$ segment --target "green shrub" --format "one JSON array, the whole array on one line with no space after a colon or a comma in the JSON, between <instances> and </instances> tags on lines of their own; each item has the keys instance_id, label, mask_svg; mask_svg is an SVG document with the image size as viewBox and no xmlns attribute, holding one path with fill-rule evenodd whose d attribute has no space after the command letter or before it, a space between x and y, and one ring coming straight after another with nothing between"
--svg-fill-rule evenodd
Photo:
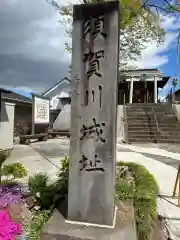
<instances>
[{"instance_id":1,"label":"green shrub","mask_svg":"<svg viewBox=\"0 0 180 240\"><path fill-rule=\"evenodd\" d=\"M0 149L0 164L3 164L6 159L11 155L12 151L12 149L8 149L6 150Z\"/></svg>"},{"instance_id":2,"label":"green shrub","mask_svg":"<svg viewBox=\"0 0 180 240\"><path fill-rule=\"evenodd\" d=\"M11 155L12 149L5 150L1 149L0 150L0 182L1 184L2 172L2 166L6 159Z\"/></svg>"},{"instance_id":3,"label":"green shrub","mask_svg":"<svg viewBox=\"0 0 180 240\"><path fill-rule=\"evenodd\" d=\"M61 167L58 173L58 178L56 182L55 181L55 185L61 190L61 193L64 199L65 199L68 194L68 186L69 170L69 157L65 157L65 158L61 160Z\"/></svg>"},{"instance_id":4,"label":"green shrub","mask_svg":"<svg viewBox=\"0 0 180 240\"><path fill-rule=\"evenodd\" d=\"M137 228L138 240L146 240L150 239L150 237L152 229L152 221L156 216L156 199L159 191L158 186L153 176L146 169L146 168L140 165L133 163L118 162L116 166L127 166L129 171L132 175L134 179L134 185L132 188L132 184L124 184L123 181L118 181L116 185L116 187L117 195L120 200L133 199L135 214L136 224Z\"/></svg>"},{"instance_id":5,"label":"green shrub","mask_svg":"<svg viewBox=\"0 0 180 240\"><path fill-rule=\"evenodd\" d=\"M2 183L2 176L7 176L7 177L11 175L14 179L17 178L22 178L26 176L27 176L27 171L24 166L20 163L15 163L3 165L6 159L11 155L12 151L12 149L4 150L0 149L0 183ZM3 183L8 183L8 180L4 180Z\"/></svg>"},{"instance_id":6,"label":"green shrub","mask_svg":"<svg viewBox=\"0 0 180 240\"><path fill-rule=\"evenodd\" d=\"M28 240L39 240L40 238L40 233L43 226L48 220L51 215L52 211L50 210L48 211L43 211L39 212L32 218L31 222L28 236Z\"/></svg>"},{"instance_id":7,"label":"green shrub","mask_svg":"<svg viewBox=\"0 0 180 240\"><path fill-rule=\"evenodd\" d=\"M54 183L50 184L49 182L50 180L47 174L39 173L32 177L30 177L28 182L29 188L33 196L35 197L36 201L36 205L42 210L48 210L59 206L59 205L66 197L68 193L68 181L69 163L69 159L70 158L66 157L61 161L61 167L58 173L58 178Z\"/></svg>"},{"instance_id":8,"label":"green shrub","mask_svg":"<svg viewBox=\"0 0 180 240\"><path fill-rule=\"evenodd\" d=\"M29 177L28 184L29 188L31 192L34 196L39 192L42 192L48 185L48 183L50 179L48 175L43 173L38 173L33 176Z\"/></svg>"},{"instance_id":9,"label":"green shrub","mask_svg":"<svg viewBox=\"0 0 180 240\"><path fill-rule=\"evenodd\" d=\"M12 175L14 179L17 178L22 178L27 176L27 171L21 163L11 163L13 164L8 164L3 166L1 174L4 176L7 176Z\"/></svg>"}]
</instances>

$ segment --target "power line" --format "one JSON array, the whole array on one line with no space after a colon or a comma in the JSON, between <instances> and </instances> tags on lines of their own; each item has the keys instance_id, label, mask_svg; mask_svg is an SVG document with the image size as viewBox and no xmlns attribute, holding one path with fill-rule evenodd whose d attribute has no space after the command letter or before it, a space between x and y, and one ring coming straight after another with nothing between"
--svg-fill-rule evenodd
<instances>
[{"instance_id":1,"label":"power line","mask_svg":"<svg viewBox=\"0 0 180 240\"><path fill-rule=\"evenodd\" d=\"M176 66L175 75L176 79L178 75L178 68L179 62L179 58L180 44L180 30L179 32L177 46L176 60Z\"/></svg>"},{"instance_id":2,"label":"power line","mask_svg":"<svg viewBox=\"0 0 180 240\"><path fill-rule=\"evenodd\" d=\"M178 73L179 63L179 59L180 45L180 30L179 32L177 42L176 58L176 62L175 71L173 82L173 99L171 100L175 101L175 90L177 83Z\"/></svg>"}]
</instances>

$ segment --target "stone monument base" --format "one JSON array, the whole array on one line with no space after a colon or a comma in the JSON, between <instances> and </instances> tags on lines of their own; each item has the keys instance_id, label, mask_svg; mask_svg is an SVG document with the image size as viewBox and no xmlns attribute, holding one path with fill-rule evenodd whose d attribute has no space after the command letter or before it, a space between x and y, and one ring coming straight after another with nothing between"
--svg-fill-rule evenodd
<instances>
[{"instance_id":1,"label":"stone monument base","mask_svg":"<svg viewBox=\"0 0 180 240\"><path fill-rule=\"evenodd\" d=\"M116 222L114 227L110 228L103 226L96 226L84 224L71 223L67 221L61 213L56 209L52 216L44 227L42 231L40 239L43 240L121 240L119 239L126 240L137 240L136 230L134 216L134 210L131 203L127 203L120 202L117 210L116 217Z\"/></svg>"}]
</instances>

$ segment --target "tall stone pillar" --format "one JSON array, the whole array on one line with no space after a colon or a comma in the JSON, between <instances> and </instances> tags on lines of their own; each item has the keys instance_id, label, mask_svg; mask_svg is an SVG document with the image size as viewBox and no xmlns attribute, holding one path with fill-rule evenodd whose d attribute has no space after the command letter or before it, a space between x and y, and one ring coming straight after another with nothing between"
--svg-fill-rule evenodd
<instances>
[{"instance_id":1,"label":"tall stone pillar","mask_svg":"<svg viewBox=\"0 0 180 240\"><path fill-rule=\"evenodd\" d=\"M158 94L157 83L157 79L158 78L154 77L154 103L158 103L157 102L158 95L157 97Z\"/></svg>"},{"instance_id":2,"label":"tall stone pillar","mask_svg":"<svg viewBox=\"0 0 180 240\"><path fill-rule=\"evenodd\" d=\"M119 2L110 2L103 4L89 4L75 5L73 14L72 69L72 93L71 116L70 164L69 169L68 210L68 220L75 221L112 226L114 221L115 199L116 139L117 103L117 93L119 53Z\"/></svg>"}]
</instances>

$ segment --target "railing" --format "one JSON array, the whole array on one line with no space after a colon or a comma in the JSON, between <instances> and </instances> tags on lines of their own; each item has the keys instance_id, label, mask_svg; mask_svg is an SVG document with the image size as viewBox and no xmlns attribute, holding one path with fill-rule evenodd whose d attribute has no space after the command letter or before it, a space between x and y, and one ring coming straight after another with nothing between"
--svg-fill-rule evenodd
<instances>
[{"instance_id":1,"label":"railing","mask_svg":"<svg viewBox=\"0 0 180 240\"><path fill-rule=\"evenodd\" d=\"M152 141L157 142L157 136L154 135L152 129L151 122L151 118L147 113L148 123L149 127L152 138L154 138L154 140ZM156 123L156 125L158 133L160 132L159 127L158 120L157 122L156 114L152 106L151 108L152 114ZM151 100L149 95L148 93L148 97L149 101L147 101L151 103Z\"/></svg>"},{"instance_id":2,"label":"railing","mask_svg":"<svg viewBox=\"0 0 180 240\"><path fill-rule=\"evenodd\" d=\"M123 106L124 120L124 139L125 143L128 143L128 130L127 115L127 108L125 104Z\"/></svg>"},{"instance_id":3,"label":"railing","mask_svg":"<svg viewBox=\"0 0 180 240\"><path fill-rule=\"evenodd\" d=\"M176 193L178 185L180 186L180 165L179 165L176 179L173 193L173 197L177 196L176 195ZM178 193L178 207L180 207L180 188L179 186Z\"/></svg>"},{"instance_id":4,"label":"railing","mask_svg":"<svg viewBox=\"0 0 180 240\"><path fill-rule=\"evenodd\" d=\"M153 139L154 136L152 130L150 122L151 122L151 116L149 116L149 114L145 111L146 112L146 116L148 120L148 123L149 131L151 135L152 139Z\"/></svg>"},{"instance_id":5,"label":"railing","mask_svg":"<svg viewBox=\"0 0 180 240\"><path fill-rule=\"evenodd\" d=\"M160 132L159 127L159 126L156 116L155 112L152 106L152 111L156 124L156 125L158 132Z\"/></svg>"}]
</instances>

